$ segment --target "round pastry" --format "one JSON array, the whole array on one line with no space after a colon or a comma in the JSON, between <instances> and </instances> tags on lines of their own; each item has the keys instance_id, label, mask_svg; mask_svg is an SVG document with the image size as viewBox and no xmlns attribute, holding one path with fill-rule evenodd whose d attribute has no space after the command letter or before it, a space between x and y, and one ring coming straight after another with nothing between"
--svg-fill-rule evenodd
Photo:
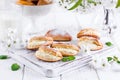
<instances>
[{"instance_id":1,"label":"round pastry","mask_svg":"<svg viewBox=\"0 0 120 80\"><path fill-rule=\"evenodd\" d=\"M27 49L31 50L35 50L39 48L39 46L44 45L44 46L48 46L52 44L53 43L53 39L51 37L41 36L37 36L32 38L31 38L28 43L27 48Z\"/></svg>"},{"instance_id":2,"label":"round pastry","mask_svg":"<svg viewBox=\"0 0 120 80\"><path fill-rule=\"evenodd\" d=\"M85 37L80 37L78 43L78 44L81 48L81 46L86 46L87 47L92 51L99 50L103 48L103 47L102 43L98 41L98 40L92 37L88 37L84 36Z\"/></svg>"},{"instance_id":3,"label":"round pastry","mask_svg":"<svg viewBox=\"0 0 120 80\"><path fill-rule=\"evenodd\" d=\"M46 34L45 36L52 37L54 41L71 41L72 39L73 38L69 35L70 34L66 32L61 30L55 29L51 30L49 30Z\"/></svg>"},{"instance_id":4,"label":"round pastry","mask_svg":"<svg viewBox=\"0 0 120 80\"><path fill-rule=\"evenodd\" d=\"M35 55L38 59L49 62L53 62L61 60L63 58L61 53L59 51L55 50L52 48L50 48L46 46L40 46L38 51L36 51Z\"/></svg>"},{"instance_id":5,"label":"round pastry","mask_svg":"<svg viewBox=\"0 0 120 80\"><path fill-rule=\"evenodd\" d=\"M79 38L83 36L88 36L93 37L99 39L100 38L100 34L94 29L90 28L84 28L86 29L82 29L77 35L77 38Z\"/></svg>"},{"instance_id":6,"label":"round pastry","mask_svg":"<svg viewBox=\"0 0 120 80\"><path fill-rule=\"evenodd\" d=\"M50 46L56 50L60 51L61 52L63 56L72 56L77 55L79 51L79 47L75 45L71 44L59 43L55 43Z\"/></svg>"}]
</instances>

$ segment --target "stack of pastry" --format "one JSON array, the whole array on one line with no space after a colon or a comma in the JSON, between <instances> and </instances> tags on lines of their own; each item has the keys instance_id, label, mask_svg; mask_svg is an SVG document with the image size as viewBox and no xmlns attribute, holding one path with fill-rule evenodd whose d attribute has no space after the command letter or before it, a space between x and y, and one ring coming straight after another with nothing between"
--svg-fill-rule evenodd
<instances>
[{"instance_id":1,"label":"stack of pastry","mask_svg":"<svg viewBox=\"0 0 120 80\"><path fill-rule=\"evenodd\" d=\"M85 46L89 48L89 49L93 51L102 49L103 47L103 46L99 39L100 39L100 35L99 35L98 31L94 30L96 29L88 28L84 28L86 29L82 29L77 35L78 40L78 44L80 47Z\"/></svg>"},{"instance_id":2,"label":"stack of pastry","mask_svg":"<svg viewBox=\"0 0 120 80\"><path fill-rule=\"evenodd\" d=\"M98 32L94 29L90 28L85 28L87 29L83 29L77 34L78 42L79 47L73 44L67 43L65 43L72 40L72 37L65 31L63 31L56 29L49 30L45 35L46 36L39 36L31 38L28 43L27 48L27 49L32 50L38 50L35 52L35 56L39 59L44 61L53 62L61 60L63 57L64 56L74 56L78 54L80 50L80 48L78 48L83 46L81 45L87 46L85 47L89 47L89 49L93 51L102 49L103 47L103 46L99 39L100 39L100 36Z\"/></svg>"},{"instance_id":3,"label":"stack of pastry","mask_svg":"<svg viewBox=\"0 0 120 80\"><path fill-rule=\"evenodd\" d=\"M32 50L38 50L35 52L35 56L39 59L44 61L53 62L60 60L64 57L62 56L73 56L78 54L79 52L79 47L73 44L67 43L62 43L62 41L71 41L72 37L67 32L61 33L57 32L60 30L54 29L53 30L49 30L45 35L46 36L42 36L32 37L29 41L27 47L27 49ZM54 41L58 41L60 42L55 42L54 44Z\"/></svg>"},{"instance_id":4,"label":"stack of pastry","mask_svg":"<svg viewBox=\"0 0 120 80\"><path fill-rule=\"evenodd\" d=\"M49 62L53 62L61 60L63 57L64 56L70 56L77 55L79 51L79 48L76 46L72 44L59 43L55 43L54 45L53 43L51 47L44 46L40 46L38 50L36 51L35 55L38 59Z\"/></svg>"},{"instance_id":5,"label":"stack of pastry","mask_svg":"<svg viewBox=\"0 0 120 80\"><path fill-rule=\"evenodd\" d=\"M17 3L17 4L24 5L28 5L33 6L37 5L37 6L41 5L45 5L53 3L52 2L52 0L18 0Z\"/></svg>"}]
</instances>

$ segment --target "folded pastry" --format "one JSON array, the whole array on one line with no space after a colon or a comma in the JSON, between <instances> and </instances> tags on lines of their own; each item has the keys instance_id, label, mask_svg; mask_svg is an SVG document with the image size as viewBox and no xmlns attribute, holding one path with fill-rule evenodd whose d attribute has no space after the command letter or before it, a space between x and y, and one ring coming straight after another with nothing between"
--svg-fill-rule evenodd
<instances>
[{"instance_id":1,"label":"folded pastry","mask_svg":"<svg viewBox=\"0 0 120 80\"><path fill-rule=\"evenodd\" d=\"M72 39L72 38L69 33L66 32L58 29L52 29L54 30L49 30L46 34L45 36L52 37L54 41L71 41Z\"/></svg>"},{"instance_id":2,"label":"folded pastry","mask_svg":"<svg viewBox=\"0 0 120 80\"><path fill-rule=\"evenodd\" d=\"M78 38L79 42L78 40L78 44L80 47L85 46L87 48L88 48L93 51L102 49L103 47L102 43L100 42L98 41L100 40L95 39L97 38L83 36L83 37Z\"/></svg>"},{"instance_id":3,"label":"folded pastry","mask_svg":"<svg viewBox=\"0 0 120 80\"><path fill-rule=\"evenodd\" d=\"M41 36L37 36L39 37L34 37L29 40L27 47L27 49L31 50L35 50L39 48L39 46L44 45L44 46L48 46L52 44L53 43L53 39L51 37Z\"/></svg>"},{"instance_id":4,"label":"folded pastry","mask_svg":"<svg viewBox=\"0 0 120 80\"><path fill-rule=\"evenodd\" d=\"M77 35L77 38L79 38L83 36L87 36L92 37L99 39L100 38L100 34L94 29L90 28L84 28L86 29L82 29Z\"/></svg>"},{"instance_id":5,"label":"folded pastry","mask_svg":"<svg viewBox=\"0 0 120 80\"><path fill-rule=\"evenodd\" d=\"M52 48L50 48L46 46L40 46L38 51L36 51L35 55L38 59L49 62L54 62L62 59L63 58L61 53L59 51L55 50Z\"/></svg>"},{"instance_id":6,"label":"folded pastry","mask_svg":"<svg viewBox=\"0 0 120 80\"><path fill-rule=\"evenodd\" d=\"M77 55L79 51L79 47L75 45L71 44L59 43L55 43L50 46L56 50L60 51L61 52L63 56L70 56Z\"/></svg>"}]
</instances>

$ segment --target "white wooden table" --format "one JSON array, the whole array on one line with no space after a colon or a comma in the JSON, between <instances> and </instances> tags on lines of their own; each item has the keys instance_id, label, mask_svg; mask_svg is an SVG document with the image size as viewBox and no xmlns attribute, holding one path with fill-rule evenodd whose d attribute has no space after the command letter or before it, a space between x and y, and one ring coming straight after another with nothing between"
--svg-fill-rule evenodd
<instances>
[{"instance_id":1,"label":"white wooden table","mask_svg":"<svg viewBox=\"0 0 120 80\"><path fill-rule=\"evenodd\" d=\"M76 71L70 72L66 74L53 78L48 78L41 76L41 75L22 64L11 58L10 59L4 60L0 60L0 78L3 80L119 80L120 73L119 71L117 72L110 70L111 71L101 70L97 70L92 68L88 66L81 70L82 69ZM81 28L80 26L88 27L91 26L91 27L96 26L97 23L95 23L96 19L95 17L97 17L96 14L89 14L81 15L65 12L61 12L61 10L57 8L53 8L50 13L46 16L42 18L38 19L38 22L41 22L44 27L42 28L47 29L42 32L46 32L48 27L53 28L58 27L62 29L64 27L68 32L67 28L70 28L69 31L72 32L72 35L75 35L77 31ZM20 64L21 67L20 70L16 71L11 71L10 67L12 63L16 63ZM120 43L120 38L119 39L115 39L120 33L119 31L118 31L116 36L112 37L112 38L115 42ZM19 8L17 8L15 9L19 11L20 14L20 10L22 15L22 10ZM100 15L104 14L103 13L101 9L100 13L101 11ZM120 19L119 20L116 19L116 23L118 21L118 24ZM0 54L4 54L5 53L0 53ZM120 18L120 15L118 15L119 16ZM38 24L37 26L39 26ZM74 31L75 29L76 31ZM119 42L117 42L118 40ZM93 23L95 24L92 24ZM119 48L119 45L118 46Z\"/></svg>"}]
</instances>

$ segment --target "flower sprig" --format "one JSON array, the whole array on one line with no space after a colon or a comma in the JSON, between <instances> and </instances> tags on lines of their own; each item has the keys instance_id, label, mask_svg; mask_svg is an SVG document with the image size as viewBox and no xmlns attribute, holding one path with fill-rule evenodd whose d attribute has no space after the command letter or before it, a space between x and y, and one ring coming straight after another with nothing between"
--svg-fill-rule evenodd
<instances>
[{"instance_id":1,"label":"flower sprig","mask_svg":"<svg viewBox=\"0 0 120 80\"><path fill-rule=\"evenodd\" d=\"M117 56L112 56L114 57L107 57L107 61L110 62L115 62L119 64L120 64L120 61Z\"/></svg>"},{"instance_id":2,"label":"flower sprig","mask_svg":"<svg viewBox=\"0 0 120 80\"><path fill-rule=\"evenodd\" d=\"M74 10L80 8L78 7L83 7L85 10L86 5L90 7L90 5L94 6L98 6L97 5L102 3L103 2L92 0L59 0L59 3L62 7L63 5L65 9L66 8L69 10ZM115 8L116 8L120 7L120 0L117 0Z\"/></svg>"},{"instance_id":3,"label":"flower sprig","mask_svg":"<svg viewBox=\"0 0 120 80\"><path fill-rule=\"evenodd\" d=\"M68 10L74 10L74 9L77 9L78 7L82 7L85 8L86 5L88 5L88 6L91 5L91 4L95 6L102 3L100 1L95 1L95 0L59 0L59 4L62 6L64 5L64 8L67 8ZM64 4L65 4L65 5Z\"/></svg>"}]
</instances>

